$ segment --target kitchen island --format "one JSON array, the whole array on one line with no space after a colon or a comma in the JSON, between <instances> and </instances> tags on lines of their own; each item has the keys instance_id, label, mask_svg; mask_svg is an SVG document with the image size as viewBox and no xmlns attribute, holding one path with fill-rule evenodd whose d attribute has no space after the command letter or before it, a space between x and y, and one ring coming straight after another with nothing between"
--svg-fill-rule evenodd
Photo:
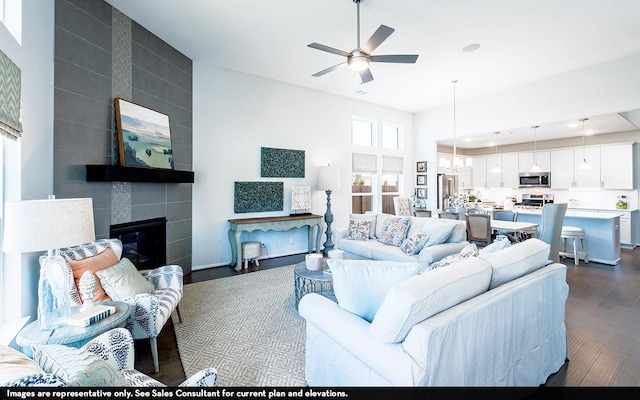
<instances>
[{"instance_id":1,"label":"kitchen island","mask_svg":"<svg viewBox=\"0 0 640 400\"><path fill-rule=\"evenodd\" d=\"M585 230L586 237L588 257L590 261L616 266L620 259L620 217L622 213L608 213L589 211L582 211L570 209L566 212L563 225L579 227ZM518 215L517 220L523 222L530 222L541 224L541 210L526 210L522 209L518 211ZM572 243L567 242L567 247L572 246Z\"/></svg>"}]
</instances>

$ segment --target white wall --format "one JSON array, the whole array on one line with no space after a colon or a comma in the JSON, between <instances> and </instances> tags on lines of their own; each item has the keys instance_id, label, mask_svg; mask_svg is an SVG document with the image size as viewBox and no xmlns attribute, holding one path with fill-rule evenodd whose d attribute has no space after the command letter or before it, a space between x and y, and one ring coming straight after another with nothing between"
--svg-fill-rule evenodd
<instances>
[{"instance_id":1,"label":"white wall","mask_svg":"<svg viewBox=\"0 0 640 400\"><path fill-rule=\"evenodd\" d=\"M556 76L485 96L456 102L457 135L463 136L486 132L499 131L538 124L581 118L585 115L596 115L640 109L640 55L634 55L606 63ZM429 160L430 164L435 166L436 155L435 140L442 138L451 138L453 134L453 122L452 105L417 113L415 119L416 151L415 157ZM428 203L430 208L436 209L435 173L430 173L428 177L429 196ZM459 99L464 92L464 82L457 82L456 89Z\"/></svg>"},{"instance_id":2,"label":"white wall","mask_svg":"<svg viewBox=\"0 0 640 400\"><path fill-rule=\"evenodd\" d=\"M5 148L6 162L14 166L5 170L5 200L42 199L53 193L53 133L54 51L54 1L24 1L22 5L22 46L15 40L1 23L0 26L0 47L21 70L22 91L21 96L21 119L23 126L23 138L16 142L7 142ZM5 316L11 318L29 315L35 317L37 304L38 254L33 253L20 256L4 254L4 271L2 275L3 283L12 288L11 293L7 293L11 299L21 298L21 307L16 307L16 301L5 302L4 306ZM21 264L22 269L16 268Z\"/></svg>"},{"instance_id":3,"label":"white wall","mask_svg":"<svg viewBox=\"0 0 640 400\"><path fill-rule=\"evenodd\" d=\"M332 193L333 228L346 225L351 209L350 182L351 160L350 130L351 116L357 116L402 125L404 129L405 157L405 193L411 194L414 186L413 133L413 118L412 114L253 76L234 72L194 62L193 75L194 129L193 150L195 181L193 191L193 270L213 266L228 265L231 260L231 250L228 238L228 219L290 214L291 185L308 185L312 187L312 213L323 216L326 209L326 194L316 189L317 166L329 164L338 165L341 171L341 189ZM234 214L234 181L284 181L284 211ZM260 178L260 150L261 146L305 151L306 172L304 178ZM285 232L254 232L242 240L265 240L269 257L306 252L307 246L306 232L302 229Z\"/></svg>"}]
</instances>

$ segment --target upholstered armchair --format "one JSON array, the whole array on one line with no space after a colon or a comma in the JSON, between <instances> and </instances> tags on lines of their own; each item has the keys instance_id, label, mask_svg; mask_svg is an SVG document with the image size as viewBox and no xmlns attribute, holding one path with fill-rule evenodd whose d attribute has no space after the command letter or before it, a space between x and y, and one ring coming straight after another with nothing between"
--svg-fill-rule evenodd
<instances>
[{"instance_id":1,"label":"upholstered armchair","mask_svg":"<svg viewBox=\"0 0 640 400\"><path fill-rule=\"evenodd\" d=\"M398 196L393 198L394 205L395 215L402 216L413 216L413 206L411 198L402 196Z\"/></svg>"},{"instance_id":2,"label":"upholstered armchair","mask_svg":"<svg viewBox=\"0 0 640 400\"><path fill-rule=\"evenodd\" d=\"M112 299L128 303L133 309L131 316L127 320L126 327L131 333L134 339L150 339L151 349L155 372L159 372L159 366L157 344L157 337L175 309L180 317L178 305L182 297L183 289L183 269L177 265L166 265L154 269L140 272L152 286L151 292L138 294L122 298L102 298L102 300ZM119 239L101 239L92 242L67 248L60 249L60 253L67 261L73 271L74 278L78 279L80 274L85 270L90 270L98 277L109 267L116 263L121 262L122 244ZM83 302L75 284L71 284L70 296L74 305L81 305ZM102 288L96 288L94 301L100 301L99 292Z\"/></svg>"},{"instance_id":3,"label":"upholstered armchair","mask_svg":"<svg viewBox=\"0 0 640 400\"><path fill-rule=\"evenodd\" d=\"M93 339L78 349L61 345L35 345L35 355L33 361L15 349L0 346L0 353L3 357L0 360L0 386L14 387L35 386L117 386L160 387L166 385L134 369L135 348L133 338L126 328L117 328L106 332ZM206 368L199 371L181 383L179 387L211 387L217 384L218 371L214 368Z\"/></svg>"}]
</instances>

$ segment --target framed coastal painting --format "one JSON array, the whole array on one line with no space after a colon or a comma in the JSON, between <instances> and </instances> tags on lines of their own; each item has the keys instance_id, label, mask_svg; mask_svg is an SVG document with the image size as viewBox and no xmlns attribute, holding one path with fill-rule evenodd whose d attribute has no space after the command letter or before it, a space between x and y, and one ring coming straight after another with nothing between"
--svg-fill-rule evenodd
<instances>
[{"instance_id":1,"label":"framed coastal painting","mask_svg":"<svg viewBox=\"0 0 640 400\"><path fill-rule=\"evenodd\" d=\"M419 173L426 173L427 171L427 162L425 161L418 161L416 164L416 172Z\"/></svg>"},{"instance_id":2,"label":"framed coastal painting","mask_svg":"<svg viewBox=\"0 0 640 400\"><path fill-rule=\"evenodd\" d=\"M427 181L427 175L419 174L416 177L416 185L421 186L422 186L426 185Z\"/></svg>"},{"instance_id":3,"label":"framed coastal painting","mask_svg":"<svg viewBox=\"0 0 640 400\"><path fill-rule=\"evenodd\" d=\"M120 165L124 166L169 169L174 168L170 127L168 115L153 110L119 98L114 98L115 105L119 151Z\"/></svg>"},{"instance_id":4,"label":"framed coastal painting","mask_svg":"<svg viewBox=\"0 0 640 400\"><path fill-rule=\"evenodd\" d=\"M427 188L416 188L416 197L422 199L426 199L427 197Z\"/></svg>"}]
</instances>

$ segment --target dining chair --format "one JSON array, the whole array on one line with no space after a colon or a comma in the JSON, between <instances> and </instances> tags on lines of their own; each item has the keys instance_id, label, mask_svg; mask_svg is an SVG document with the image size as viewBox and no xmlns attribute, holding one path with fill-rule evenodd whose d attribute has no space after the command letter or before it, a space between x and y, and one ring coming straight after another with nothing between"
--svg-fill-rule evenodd
<instances>
[{"instance_id":1,"label":"dining chair","mask_svg":"<svg viewBox=\"0 0 640 400\"><path fill-rule=\"evenodd\" d=\"M492 240L491 233L491 216L484 214L472 214L474 213L466 215L467 231L467 241L485 246L490 244Z\"/></svg>"},{"instance_id":2,"label":"dining chair","mask_svg":"<svg viewBox=\"0 0 640 400\"><path fill-rule=\"evenodd\" d=\"M395 215L400 216L413 216L413 207L411 197L398 196L393 198L394 205Z\"/></svg>"},{"instance_id":3,"label":"dining chair","mask_svg":"<svg viewBox=\"0 0 640 400\"><path fill-rule=\"evenodd\" d=\"M517 222L517 212L509 210L498 210L493 212L493 219L513 222ZM499 235L504 235L512 242L522 241L526 235L524 235L520 232L515 233L506 231L496 230L493 235L494 239Z\"/></svg>"},{"instance_id":4,"label":"dining chair","mask_svg":"<svg viewBox=\"0 0 640 400\"><path fill-rule=\"evenodd\" d=\"M448 219L459 220L459 214L457 213L446 211L439 213L439 217L442 218Z\"/></svg>"},{"instance_id":5,"label":"dining chair","mask_svg":"<svg viewBox=\"0 0 640 400\"><path fill-rule=\"evenodd\" d=\"M567 203L555 203L553 204L547 204L542 207L542 214L541 223L537 231L537 238L549 244L550 248L549 259L557 263L560 261L559 253L562 246L561 232L567 208Z\"/></svg>"}]
</instances>

